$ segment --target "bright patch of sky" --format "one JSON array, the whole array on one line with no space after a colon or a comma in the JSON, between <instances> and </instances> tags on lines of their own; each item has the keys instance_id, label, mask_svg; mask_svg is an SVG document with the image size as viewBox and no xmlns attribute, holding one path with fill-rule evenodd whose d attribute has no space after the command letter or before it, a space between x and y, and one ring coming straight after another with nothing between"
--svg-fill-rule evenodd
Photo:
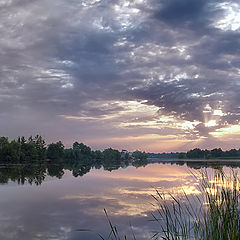
<instances>
[{"instance_id":1,"label":"bright patch of sky","mask_svg":"<svg viewBox=\"0 0 240 240\"><path fill-rule=\"evenodd\" d=\"M238 1L232 1L234 2L228 1L230 2L226 2L220 3L216 6L225 12L223 16L217 20L214 24L216 27L221 29L225 31L232 30L230 31L235 31L240 29L240 5Z\"/></svg>"}]
</instances>

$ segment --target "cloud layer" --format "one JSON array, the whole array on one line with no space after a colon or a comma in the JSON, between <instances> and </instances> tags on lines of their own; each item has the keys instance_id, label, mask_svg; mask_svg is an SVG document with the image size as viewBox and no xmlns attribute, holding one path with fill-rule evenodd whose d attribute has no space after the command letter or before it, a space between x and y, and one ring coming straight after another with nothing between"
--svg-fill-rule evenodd
<instances>
[{"instance_id":1,"label":"cloud layer","mask_svg":"<svg viewBox=\"0 0 240 240\"><path fill-rule=\"evenodd\" d=\"M234 146L233 139L239 139L240 91L239 71L240 61L240 5L236 1L196 0L116 0L54 0L50 1L6 0L0 3L0 124L1 134L13 137L22 134L33 134L38 131L50 140L64 138L66 145L76 138L85 141L96 147L106 147L116 139L115 147L122 147L126 144L131 147L144 146L150 134L151 140L157 142L154 146L147 144L147 150L158 150L157 144L164 143L165 147L159 147L159 151L166 149L180 150L185 148L186 143L192 142L209 146L219 144L221 137L225 136L222 147ZM229 128L235 128L229 136ZM143 140L136 142L136 137ZM171 145L176 140L178 145Z\"/></svg>"}]
</instances>

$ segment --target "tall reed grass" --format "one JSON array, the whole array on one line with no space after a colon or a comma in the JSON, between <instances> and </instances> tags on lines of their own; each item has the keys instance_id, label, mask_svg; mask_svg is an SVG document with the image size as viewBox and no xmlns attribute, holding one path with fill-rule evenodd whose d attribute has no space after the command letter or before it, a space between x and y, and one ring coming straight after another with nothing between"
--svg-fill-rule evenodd
<instances>
[{"instance_id":1,"label":"tall reed grass","mask_svg":"<svg viewBox=\"0 0 240 240\"><path fill-rule=\"evenodd\" d=\"M152 196L155 200L158 207L156 211L152 215L151 221L156 222L159 226L159 230L154 233L151 239L176 240L240 240L240 188L239 179L236 172L233 171L229 174L225 174L224 172L217 170L212 176L206 172L201 172L199 188L200 194L198 195L188 195L183 191L180 196L176 196L170 193L163 193L156 189L156 194ZM127 236L121 237L116 226L113 225L108 216L106 210L105 211L111 230L108 238L104 238L100 236L102 240L107 239L112 239L116 240L127 239ZM194 174L194 175L199 181L199 175ZM136 240L134 233L131 239Z\"/></svg>"}]
</instances>

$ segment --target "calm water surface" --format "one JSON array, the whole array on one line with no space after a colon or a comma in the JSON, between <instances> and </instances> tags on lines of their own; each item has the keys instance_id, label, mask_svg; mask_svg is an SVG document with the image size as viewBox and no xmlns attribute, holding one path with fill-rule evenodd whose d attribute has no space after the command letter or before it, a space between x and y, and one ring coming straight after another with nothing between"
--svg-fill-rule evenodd
<instances>
[{"instance_id":1,"label":"calm water surface","mask_svg":"<svg viewBox=\"0 0 240 240\"><path fill-rule=\"evenodd\" d=\"M182 166L157 163L138 168L131 166L109 172L102 169L93 169L88 173L81 177L74 177L70 171L66 171L61 179L54 177L47 176L41 185L32 184L26 183L21 185L12 181L0 185L0 239L21 239L25 240L42 239L69 239L73 240L82 239L92 240L101 239L96 235L99 233L106 237L110 230L103 210L106 209L113 223L117 225L122 233L127 234L131 233L130 224L138 240L149 239L159 227L156 223L150 221L152 212L156 210L155 202L151 194L155 194L155 188L159 188L163 191L170 192L174 194L181 192L183 190L188 194L198 194L198 182L192 175L189 168L186 165ZM91 229L91 232L83 232L75 231L78 229Z\"/></svg>"}]
</instances>

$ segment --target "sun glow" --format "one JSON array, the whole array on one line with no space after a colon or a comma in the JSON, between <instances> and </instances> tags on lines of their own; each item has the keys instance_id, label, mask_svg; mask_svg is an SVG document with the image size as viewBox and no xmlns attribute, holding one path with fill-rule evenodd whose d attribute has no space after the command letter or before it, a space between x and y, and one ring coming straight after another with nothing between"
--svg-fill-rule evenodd
<instances>
[{"instance_id":1,"label":"sun glow","mask_svg":"<svg viewBox=\"0 0 240 240\"><path fill-rule=\"evenodd\" d=\"M240 132L239 126L225 127L224 129L221 121L223 116L227 116L223 110L223 106L221 102L217 103L215 106L205 105L202 111L204 121L202 122L197 120L191 121L184 120L174 115L165 115L165 112L157 106L149 104L146 100L140 101L89 101L84 108L89 110L80 112L79 115L61 115L60 117L70 121L92 122L98 124L108 124L108 127L118 131L120 130L127 131L123 136L113 136L96 138L96 136L87 139L88 144L98 147L101 142L111 143L111 146L117 148L126 147L126 143L129 147L129 150L134 150L134 148L147 151L168 151L172 149L179 151L186 144L191 144L192 147L196 146L202 142L207 136L202 134L211 131L209 134L214 137L219 138L225 135L235 135Z\"/></svg>"},{"instance_id":2,"label":"sun glow","mask_svg":"<svg viewBox=\"0 0 240 240\"><path fill-rule=\"evenodd\" d=\"M217 126L217 124L216 120L211 120L209 121L204 124L206 128L207 127L212 127Z\"/></svg>"},{"instance_id":3,"label":"sun glow","mask_svg":"<svg viewBox=\"0 0 240 240\"><path fill-rule=\"evenodd\" d=\"M221 117L226 115L223 111L223 106L221 102L220 102L214 107L210 106L210 104L207 104L203 109L204 125L206 128L217 127L219 124L221 120Z\"/></svg>"},{"instance_id":4,"label":"sun glow","mask_svg":"<svg viewBox=\"0 0 240 240\"><path fill-rule=\"evenodd\" d=\"M239 124L237 125L233 125L223 128L218 129L214 132L211 132L210 134L215 137L222 137L226 135L234 135L232 136L240 135L240 126Z\"/></svg>"},{"instance_id":5,"label":"sun glow","mask_svg":"<svg viewBox=\"0 0 240 240\"><path fill-rule=\"evenodd\" d=\"M220 3L218 5L219 8L225 11L225 13L224 17L218 20L214 25L215 26L225 31L230 30L235 31L239 29L240 27L240 14L239 5L236 0L236 3L232 2L228 2Z\"/></svg>"}]
</instances>

